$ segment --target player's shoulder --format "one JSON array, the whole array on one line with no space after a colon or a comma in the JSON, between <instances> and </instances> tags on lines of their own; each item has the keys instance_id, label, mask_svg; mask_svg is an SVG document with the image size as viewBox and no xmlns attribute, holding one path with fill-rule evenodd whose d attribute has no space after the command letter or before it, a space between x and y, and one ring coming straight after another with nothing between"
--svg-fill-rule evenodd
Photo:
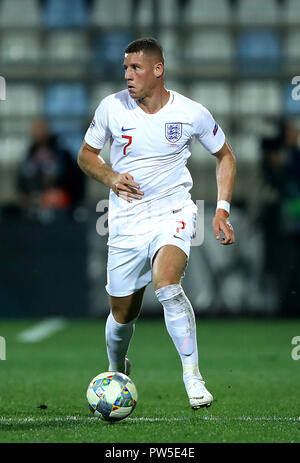
<instances>
[{"instance_id":1,"label":"player's shoulder","mask_svg":"<svg viewBox=\"0 0 300 463\"><path fill-rule=\"evenodd\" d=\"M114 93L110 94L105 97L100 101L99 106L100 107L104 109L106 108L109 109L115 108L116 106L120 107L121 106L127 106L129 101L129 94L127 89Z\"/></svg>"},{"instance_id":2,"label":"player's shoulder","mask_svg":"<svg viewBox=\"0 0 300 463\"><path fill-rule=\"evenodd\" d=\"M199 102L192 99L178 92L172 90L172 92L174 96L174 103L184 111L197 118L201 117L202 116L200 115L205 116L209 110L203 105Z\"/></svg>"}]
</instances>

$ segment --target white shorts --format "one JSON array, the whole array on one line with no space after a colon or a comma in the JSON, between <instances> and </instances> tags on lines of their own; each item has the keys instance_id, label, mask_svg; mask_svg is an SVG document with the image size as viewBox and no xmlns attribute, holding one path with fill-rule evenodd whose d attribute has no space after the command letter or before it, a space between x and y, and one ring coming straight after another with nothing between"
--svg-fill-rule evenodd
<instances>
[{"instance_id":1,"label":"white shorts","mask_svg":"<svg viewBox=\"0 0 300 463\"><path fill-rule=\"evenodd\" d=\"M146 235L144 242L137 247L133 247L128 249L110 246L108 252L107 275L107 284L105 288L109 295L117 297L123 297L132 294L143 287L149 284L152 280L152 260L158 250L163 246L168 244L178 246L189 257L191 241L195 234L196 228L197 210L197 206L190 200L187 205L177 211L171 211L159 219L155 225L154 230L150 235Z\"/></svg>"}]
</instances>

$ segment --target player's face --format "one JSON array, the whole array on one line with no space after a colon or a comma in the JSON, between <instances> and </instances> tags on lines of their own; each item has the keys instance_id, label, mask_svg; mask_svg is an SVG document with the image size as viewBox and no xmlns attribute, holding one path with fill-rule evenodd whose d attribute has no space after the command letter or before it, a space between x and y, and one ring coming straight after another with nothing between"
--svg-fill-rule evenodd
<instances>
[{"instance_id":1,"label":"player's face","mask_svg":"<svg viewBox=\"0 0 300 463\"><path fill-rule=\"evenodd\" d=\"M124 62L123 64L125 72L125 78L127 82L127 86L131 97L135 99L142 99L151 96L153 90L157 84L157 64L151 55L147 55L140 51L140 52L125 54Z\"/></svg>"}]
</instances>

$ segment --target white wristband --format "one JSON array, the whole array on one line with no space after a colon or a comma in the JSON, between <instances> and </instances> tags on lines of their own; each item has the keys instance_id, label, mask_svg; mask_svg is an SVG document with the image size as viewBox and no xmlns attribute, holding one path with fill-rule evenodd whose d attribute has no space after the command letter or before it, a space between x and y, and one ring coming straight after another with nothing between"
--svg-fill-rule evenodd
<instances>
[{"instance_id":1,"label":"white wristband","mask_svg":"<svg viewBox=\"0 0 300 463\"><path fill-rule=\"evenodd\" d=\"M229 214L230 212L230 203L224 200L220 200L218 201L217 202L217 209L223 209L227 211Z\"/></svg>"}]
</instances>

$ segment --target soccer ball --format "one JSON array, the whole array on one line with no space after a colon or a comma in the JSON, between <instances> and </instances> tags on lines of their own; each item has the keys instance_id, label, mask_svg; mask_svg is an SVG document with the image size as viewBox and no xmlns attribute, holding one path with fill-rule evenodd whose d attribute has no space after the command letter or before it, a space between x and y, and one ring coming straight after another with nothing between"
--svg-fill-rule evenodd
<instances>
[{"instance_id":1,"label":"soccer ball","mask_svg":"<svg viewBox=\"0 0 300 463\"><path fill-rule=\"evenodd\" d=\"M129 416L135 408L137 401L137 391L135 385L131 379L123 373L117 372L104 372L93 378L88 387L86 395L89 405L89 407L94 416L96 416L105 421L119 421Z\"/></svg>"}]
</instances>

